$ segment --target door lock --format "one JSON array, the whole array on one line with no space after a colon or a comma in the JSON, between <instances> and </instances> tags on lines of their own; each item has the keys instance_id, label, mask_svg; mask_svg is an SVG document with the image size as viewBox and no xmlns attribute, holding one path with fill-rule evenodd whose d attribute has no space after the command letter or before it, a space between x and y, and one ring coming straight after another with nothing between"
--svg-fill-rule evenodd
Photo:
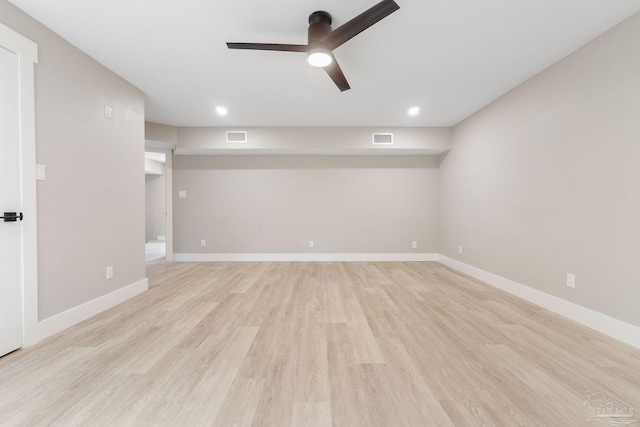
<instances>
[{"instance_id":1,"label":"door lock","mask_svg":"<svg viewBox=\"0 0 640 427\"><path fill-rule=\"evenodd\" d=\"M15 222L19 219L21 222L23 219L23 214L21 211L19 214L16 212L4 212L3 216L0 216L0 219L3 219L3 222Z\"/></svg>"}]
</instances>

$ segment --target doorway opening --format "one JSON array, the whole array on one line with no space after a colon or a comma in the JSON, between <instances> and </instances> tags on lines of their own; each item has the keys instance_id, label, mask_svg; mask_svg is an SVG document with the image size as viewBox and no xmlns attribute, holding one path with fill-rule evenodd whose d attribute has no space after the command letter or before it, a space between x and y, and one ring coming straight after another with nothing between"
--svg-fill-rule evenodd
<instances>
[{"instance_id":1,"label":"doorway opening","mask_svg":"<svg viewBox=\"0 0 640 427\"><path fill-rule=\"evenodd\" d=\"M147 264L164 263L167 261L167 195L166 197L167 180L166 153L146 151L145 154L145 188L146 210L145 243L145 259Z\"/></svg>"}]
</instances>

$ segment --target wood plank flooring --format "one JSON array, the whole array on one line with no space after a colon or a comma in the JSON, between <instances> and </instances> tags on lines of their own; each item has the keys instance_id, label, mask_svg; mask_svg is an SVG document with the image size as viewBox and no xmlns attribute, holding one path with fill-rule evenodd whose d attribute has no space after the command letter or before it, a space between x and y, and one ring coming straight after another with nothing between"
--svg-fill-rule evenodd
<instances>
[{"instance_id":1,"label":"wood plank flooring","mask_svg":"<svg viewBox=\"0 0 640 427\"><path fill-rule=\"evenodd\" d=\"M35 346L0 358L0 426L521 426L564 426L599 425L587 420L593 412L583 403L591 393L598 393L640 413L640 351L511 296L436 263L182 263L149 265L150 291Z\"/></svg>"}]
</instances>

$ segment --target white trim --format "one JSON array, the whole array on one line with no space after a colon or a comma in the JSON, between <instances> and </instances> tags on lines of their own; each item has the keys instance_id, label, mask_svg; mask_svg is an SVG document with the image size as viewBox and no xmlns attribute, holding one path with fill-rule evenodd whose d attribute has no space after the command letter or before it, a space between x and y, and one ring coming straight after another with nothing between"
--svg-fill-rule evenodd
<instances>
[{"instance_id":1,"label":"white trim","mask_svg":"<svg viewBox=\"0 0 640 427\"><path fill-rule=\"evenodd\" d=\"M42 321L38 325L39 339L43 340L96 315L125 301L148 290L148 278L142 280L85 303L58 314Z\"/></svg>"},{"instance_id":2,"label":"white trim","mask_svg":"<svg viewBox=\"0 0 640 427\"><path fill-rule=\"evenodd\" d=\"M399 262L428 261L437 261L439 255L432 253L320 253L262 253L250 254L242 253L232 254L210 253L175 253L173 257L174 261L179 262L217 262L232 261L271 262L288 261L293 262L297 261L304 262L321 262L334 261L338 262L377 261L395 261Z\"/></svg>"},{"instance_id":3,"label":"white trim","mask_svg":"<svg viewBox=\"0 0 640 427\"><path fill-rule=\"evenodd\" d=\"M20 137L22 204L21 208L25 215L22 225L22 243L23 247L22 258L22 298L23 302L22 313L22 347L28 347L38 342L38 289L37 248L37 215L36 192L36 158L35 113L34 66L38 59L37 44L4 25L0 23L0 46L16 54L19 61L20 95L20 108L19 115Z\"/></svg>"},{"instance_id":4,"label":"white trim","mask_svg":"<svg viewBox=\"0 0 640 427\"><path fill-rule=\"evenodd\" d=\"M0 46L18 55L28 63L38 63L38 52L37 44L18 33L14 30L0 23Z\"/></svg>"},{"instance_id":5,"label":"white trim","mask_svg":"<svg viewBox=\"0 0 640 427\"><path fill-rule=\"evenodd\" d=\"M540 291L459 261L442 255L438 255L439 262L452 268L525 300L586 326L632 346L640 349L640 328L625 322Z\"/></svg>"},{"instance_id":6,"label":"white trim","mask_svg":"<svg viewBox=\"0 0 640 427\"><path fill-rule=\"evenodd\" d=\"M166 262L173 262L173 245L174 241L173 234L173 186L173 152L170 150L165 150L165 198L166 216L165 227L166 231L165 258Z\"/></svg>"}]
</instances>

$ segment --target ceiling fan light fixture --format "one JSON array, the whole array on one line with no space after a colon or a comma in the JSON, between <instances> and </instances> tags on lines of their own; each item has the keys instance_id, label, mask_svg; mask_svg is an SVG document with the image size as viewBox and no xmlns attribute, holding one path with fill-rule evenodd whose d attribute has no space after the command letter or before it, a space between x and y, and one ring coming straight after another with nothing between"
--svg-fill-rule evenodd
<instances>
[{"instance_id":1,"label":"ceiling fan light fixture","mask_svg":"<svg viewBox=\"0 0 640 427\"><path fill-rule=\"evenodd\" d=\"M308 63L313 66L321 68L330 65L332 61L332 57L330 53L327 49L319 47L309 51L308 58Z\"/></svg>"},{"instance_id":2,"label":"ceiling fan light fixture","mask_svg":"<svg viewBox=\"0 0 640 427\"><path fill-rule=\"evenodd\" d=\"M308 44L254 43L247 43L227 42L227 48L232 49L240 49L287 52L307 52L309 64L315 67L323 68L342 93L351 88L332 52L362 32L399 9L399 5L393 0L381 0L380 2L334 30L331 28L332 18L328 12L320 10L313 12L309 17L309 25L307 33Z\"/></svg>"}]
</instances>

